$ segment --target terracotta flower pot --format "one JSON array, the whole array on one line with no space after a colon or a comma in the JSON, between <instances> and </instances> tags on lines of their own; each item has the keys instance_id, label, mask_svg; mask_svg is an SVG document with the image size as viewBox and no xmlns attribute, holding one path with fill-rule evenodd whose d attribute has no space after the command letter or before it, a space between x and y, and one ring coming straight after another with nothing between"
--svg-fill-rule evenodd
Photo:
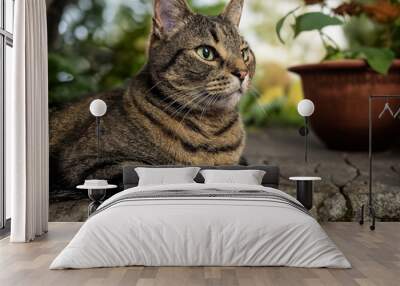
<instances>
[{"instance_id":1,"label":"terracotta flower pot","mask_svg":"<svg viewBox=\"0 0 400 286\"><path fill-rule=\"evenodd\" d=\"M400 58L393 63L388 75L383 76L372 71L363 60L356 60L328 61L317 64L308 64L288 68L301 76L305 97L315 102L315 112L311 119L311 125L314 131L327 146L334 149L349 150L364 150L368 148L368 119L369 95L383 96L388 95L400 95ZM373 143L376 148L384 149L391 145L400 133L400 115L396 120L387 112L381 119L377 119L385 105L386 99L373 100L372 110L373 120ZM389 103L394 112L400 109L400 99L388 99Z\"/></svg>"}]
</instances>

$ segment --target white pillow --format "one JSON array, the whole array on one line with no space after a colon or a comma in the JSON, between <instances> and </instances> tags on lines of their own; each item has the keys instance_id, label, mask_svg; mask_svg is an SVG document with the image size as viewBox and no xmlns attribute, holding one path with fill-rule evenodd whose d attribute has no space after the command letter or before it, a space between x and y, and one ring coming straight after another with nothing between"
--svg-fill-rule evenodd
<instances>
[{"instance_id":1,"label":"white pillow","mask_svg":"<svg viewBox=\"0 0 400 286\"><path fill-rule=\"evenodd\" d=\"M171 168L156 168L138 167L134 169L138 175L139 179L138 186L159 185L172 184L176 184L195 183L194 179L201 168L195 167Z\"/></svg>"},{"instance_id":2,"label":"white pillow","mask_svg":"<svg viewBox=\"0 0 400 286\"><path fill-rule=\"evenodd\" d=\"M261 185L264 176L266 172L261 170L223 170L208 169L200 171L205 180L205 184L218 183L231 183L238 184L257 185Z\"/></svg>"}]
</instances>

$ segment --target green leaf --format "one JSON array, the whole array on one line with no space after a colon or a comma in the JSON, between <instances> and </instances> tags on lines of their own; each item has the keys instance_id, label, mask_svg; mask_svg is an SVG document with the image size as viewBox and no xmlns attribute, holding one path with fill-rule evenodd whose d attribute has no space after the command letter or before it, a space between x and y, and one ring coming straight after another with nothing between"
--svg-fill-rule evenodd
<instances>
[{"instance_id":1,"label":"green leaf","mask_svg":"<svg viewBox=\"0 0 400 286\"><path fill-rule=\"evenodd\" d=\"M395 58L395 54L392 50L385 48L360 47L351 50L350 52L354 52L357 58L361 58L366 60L369 66L375 71L381 74L387 74Z\"/></svg>"},{"instance_id":2,"label":"green leaf","mask_svg":"<svg viewBox=\"0 0 400 286\"><path fill-rule=\"evenodd\" d=\"M301 7L297 7L297 8L291 11L279 20L276 25L276 33L279 40L282 44L285 44L284 41L281 36L281 30L283 26L283 25L287 18L300 8Z\"/></svg>"},{"instance_id":3,"label":"green leaf","mask_svg":"<svg viewBox=\"0 0 400 286\"><path fill-rule=\"evenodd\" d=\"M296 17L296 22L293 27L295 35L295 39L301 32L316 30L321 31L324 27L338 25L342 25L343 23L339 18L330 16L319 12L309 12L311 13L306 13Z\"/></svg>"},{"instance_id":4,"label":"green leaf","mask_svg":"<svg viewBox=\"0 0 400 286\"><path fill-rule=\"evenodd\" d=\"M340 51L336 51L335 53L331 52L333 53L327 53L326 58L325 56L324 60L341 60L346 58L346 57L344 53Z\"/></svg>"}]
</instances>

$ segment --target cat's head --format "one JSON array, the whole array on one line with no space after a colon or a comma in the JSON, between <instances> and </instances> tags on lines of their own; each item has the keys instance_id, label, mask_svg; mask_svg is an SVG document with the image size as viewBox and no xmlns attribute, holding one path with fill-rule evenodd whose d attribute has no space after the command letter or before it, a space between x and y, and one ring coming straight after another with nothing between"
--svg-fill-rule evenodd
<instances>
[{"instance_id":1,"label":"cat's head","mask_svg":"<svg viewBox=\"0 0 400 286\"><path fill-rule=\"evenodd\" d=\"M255 70L255 57L248 44L239 33L238 29L243 7L243 0L231 0L220 16L206 16L193 13L189 8L185 0L155 0L152 34L150 44L148 65L153 79L153 84L157 85L158 90L177 102L193 109L209 111L216 110L231 110L235 108L241 97L248 89Z\"/></svg>"}]
</instances>

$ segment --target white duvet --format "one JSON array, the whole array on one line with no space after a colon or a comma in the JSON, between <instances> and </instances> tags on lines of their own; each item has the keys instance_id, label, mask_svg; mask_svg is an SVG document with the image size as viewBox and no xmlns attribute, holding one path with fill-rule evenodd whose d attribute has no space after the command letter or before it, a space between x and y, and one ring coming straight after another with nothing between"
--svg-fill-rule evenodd
<instances>
[{"instance_id":1,"label":"white duvet","mask_svg":"<svg viewBox=\"0 0 400 286\"><path fill-rule=\"evenodd\" d=\"M69 244L51 264L50 269L106 267L135 265L154 266L280 266L350 268L350 264L327 235L314 218L292 206L272 201L251 198L157 198L134 201L123 201L112 205L115 200L133 192L177 190L194 190L203 191L208 189L221 190L261 190L286 197L295 202L296 200L278 190L261 186L229 184L183 184L173 185L136 187L117 194L100 205L104 210L89 218Z\"/></svg>"}]
</instances>

